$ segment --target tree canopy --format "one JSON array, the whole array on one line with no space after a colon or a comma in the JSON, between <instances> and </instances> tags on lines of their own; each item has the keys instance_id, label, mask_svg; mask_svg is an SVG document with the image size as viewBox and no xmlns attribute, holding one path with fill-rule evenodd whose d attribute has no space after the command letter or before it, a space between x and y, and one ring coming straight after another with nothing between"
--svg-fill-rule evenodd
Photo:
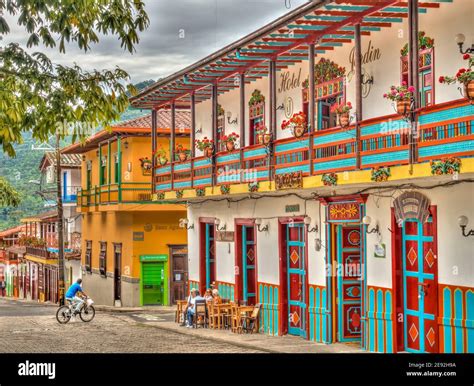
<instances>
[{"instance_id":1,"label":"tree canopy","mask_svg":"<svg viewBox=\"0 0 474 386\"><path fill-rule=\"evenodd\" d=\"M117 67L111 70L101 70L85 71L79 65L65 66L53 63L44 53L26 51L19 42L14 42L0 47L0 143L4 151L13 156L15 152L13 145L22 142L22 132L30 130L34 138L44 142L53 134L78 136L82 138L98 125L108 126L112 121L119 119L120 115L128 106L128 93L134 93L134 88L129 83L129 76L125 71ZM133 53L139 41L138 32L145 30L150 23L142 1L138 0L0 0L0 35L10 34L10 28L4 16L7 12L17 18L18 24L26 30L29 35L27 42L27 48L43 45L51 48L58 47L60 53L65 53L67 44L75 44L85 51L90 50L92 44L98 43L100 34L117 36L123 49Z\"/></svg>"},{"instance_id":2,"label":"tree canopy","mask_svg":"<svg viewBox=\"0 0 474 386\"><path fill-rule=\"evenodd\" d=\"M0 207L5 207L9 206L16 207L20 204L20 196L18 192L2 177L0 177Z\"/></svg>"}]
</instances>

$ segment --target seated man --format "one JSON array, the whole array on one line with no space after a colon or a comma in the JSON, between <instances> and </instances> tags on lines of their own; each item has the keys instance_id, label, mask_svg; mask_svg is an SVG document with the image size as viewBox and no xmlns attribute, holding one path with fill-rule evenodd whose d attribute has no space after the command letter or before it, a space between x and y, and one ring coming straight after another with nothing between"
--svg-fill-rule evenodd
<instances>
[{"instance_id":1,"label":"seated man","mask_svg":"<svg viewBox=\"0 0 474 386\"><path fill-rule=\"evenodd\" d=\"M196 296L192 299L193 301L192 306L188 307L187 310L187 326L188 328L192 328L193 326L193 319L195 312L195 303L199 301L205 302L204 301L206 300L204 298L200 296L199 290L196 289L195 292Z\"/></svg>"},{"instance_id":2,"label":"seated man","mask_svg":"<svg viewBox=\"0 0 474 386\"><path fill-rule=\"evenodd\" d=\"M86 296L81 286L82 280L81 278L77 279L76 283L72 284L67 291L65 296L66 300L72 304L72 307L75 312L78 312L80 308L83 303Z\"/></svg>"}]
</instances>

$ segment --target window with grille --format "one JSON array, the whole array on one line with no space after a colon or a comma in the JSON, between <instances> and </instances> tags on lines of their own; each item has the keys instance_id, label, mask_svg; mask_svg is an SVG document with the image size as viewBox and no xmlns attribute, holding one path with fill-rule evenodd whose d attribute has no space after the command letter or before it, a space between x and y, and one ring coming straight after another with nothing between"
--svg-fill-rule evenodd
<instances>
[{"instance_id":1,"label":"window with grille","mask_svg":"<svg viewBox=\"0 0 474 386\"><path fill-rule=\"evenodd\" d=\"M85 261L85 268L86 272L91 272L91 268L92 252L92 241L87 240L86 242Z\"/></svg>"},{"instance_id":2,"label":"window with grille","mask_svg":"<svg viewBox=\"0 0 474 386\"><path fill-rule=\"evenodd\" d=\"M104 277L106 277L106 261L107 243L105 242L100 242L100 246L99 263L99 267L100 275Z\"/></svg>"}]
</instances>

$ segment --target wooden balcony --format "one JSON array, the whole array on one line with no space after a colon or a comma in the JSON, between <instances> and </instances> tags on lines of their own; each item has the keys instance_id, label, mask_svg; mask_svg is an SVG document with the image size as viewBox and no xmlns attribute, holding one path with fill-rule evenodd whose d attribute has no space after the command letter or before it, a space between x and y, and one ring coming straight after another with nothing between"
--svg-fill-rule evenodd
<instances>
[{"instance_id":1,"label":"wooden balcony","mask_svg":"<svg viewBox=\"0 0 474 386\"><path fill-rule=\"evenodd\" d=\"M326 173L368 169L378 166L390 166L407 165L410 161L410 124L401 116L394 114L360 122L358 128L353 124L345 128L337 127L309 134L297 139L293 138L281 139L273 142L273 152L263 145L255 145L229 152L220 152L215 155L215 163L206 156L155 168L155 188L157 192L206 187L225 184L234 184L274 179L275 175L299 172L304 176L319 175ZM429 107L418 111L418 132L414 139L419 162L450 157L474 157L474 135L472 128L474 121L474 106L464 99Z\"/></svg>"},{"instance_id":2,"label":"wooden balcony","mask_svg":"<svg viewBox=\"0 0 474 386\"><path fill-rule=\"evenodd\" d=\"M99 186L95 186L90 189L83 189L78 191L77 198L77 204L79 208L96 207L100 205L104 205L128 203L144 203L151 202L151 183L139 183L129 182L131 183L110 184Z\"/></svg>"}]
</instances>

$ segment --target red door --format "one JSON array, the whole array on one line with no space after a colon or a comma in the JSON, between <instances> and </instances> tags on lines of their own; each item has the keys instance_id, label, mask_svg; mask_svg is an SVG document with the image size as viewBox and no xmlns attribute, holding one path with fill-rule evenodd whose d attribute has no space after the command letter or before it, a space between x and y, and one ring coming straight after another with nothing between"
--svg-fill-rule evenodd
<instances>
[{"instance_id":1,"label":"red door","mask_svg":"<svg viewBox=\"0 0 474 386\"><path fill-rule=\"evenodd\" d=\"M437 298L437 254L436 231L436 220L434 216L430 216L428 220L424 223L417 220L406 220L403 225L402 236L402 250L404 303L404 336L405 350L413 352L438 352Z\"/></svg>"}]
</instances>

